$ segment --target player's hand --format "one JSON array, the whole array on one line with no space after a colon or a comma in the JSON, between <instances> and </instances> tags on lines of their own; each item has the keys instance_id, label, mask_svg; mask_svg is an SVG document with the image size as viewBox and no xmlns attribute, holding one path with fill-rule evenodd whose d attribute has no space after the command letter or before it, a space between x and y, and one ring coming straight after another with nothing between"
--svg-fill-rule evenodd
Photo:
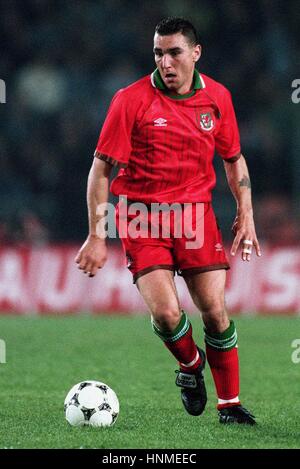
<instances>
[{"instance_id":1,"label":"player's hand","mask_svg":"<svg viewBox=\"0 0 300 469\"><path fill-rule=\"evenodd\" d=\"M251 211L247 211L238 213L233 223L232 230L235 236L232 246L231 251L231 255L234 257L240 245L241 245L242 249L241 253L241 257L243 261L251 261L252 248L255 247L256 255L260 257L261 255L261 250L257 239L253 217L252 209Z\"/></svg>"},{"instance_id":2,"label":"player's hand","mask_svg":"<svg viewBox=\"0 0 300 469\"><path fill-rule=\"evenodd\" d=\"M105 240L98 238L97 236L89 235L87 239L80 249L74 261L78 264L78 268L90 277L94 277L99 269L103 267L107 259L107 248Z\"/></svg>"}]
</instances>

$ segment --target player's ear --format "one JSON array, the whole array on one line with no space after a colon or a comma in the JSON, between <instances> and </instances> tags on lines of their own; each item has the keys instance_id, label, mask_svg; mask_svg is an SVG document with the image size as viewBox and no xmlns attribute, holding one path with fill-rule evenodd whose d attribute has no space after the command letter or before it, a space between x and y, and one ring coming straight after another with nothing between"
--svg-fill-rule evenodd
<instances>
[{"instance_id":1,"label":"player's ear","mask_svg":"<svg viewBox=\"0 0 300 469\"><path fill-rule=\"evenodd\" d=\"M198 45L194 47L193 55L193 59L195 63L196 62L200 59L201 55L202 49L201 45L198 44Z\"/></svg>"}]
</instances>

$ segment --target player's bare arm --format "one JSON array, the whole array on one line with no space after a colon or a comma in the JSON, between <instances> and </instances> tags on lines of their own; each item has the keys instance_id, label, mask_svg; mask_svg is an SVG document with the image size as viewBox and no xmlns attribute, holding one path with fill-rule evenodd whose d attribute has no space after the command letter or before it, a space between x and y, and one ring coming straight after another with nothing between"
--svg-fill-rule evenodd
<instances>
[{"instance_id":1,"label":"player's bare arm","mask_svg":"<svg viewBox=\"0 0 300 469\"><path fill-rule=\"evenodd\" d=\"M258 240L256 234L255 226L253 216L253 211L251 195L251 184L247 164L243 155L241 155L239 159L232 163L224 161L224 165L229 186L234 196L237 203L237 214L232 227L233 232L235 236L231 250L231 255L235 255L240 245L242 245L242 259L250 262L252 250L252 246L254 246L257 256L261 256L261 252Z\"/></svg>"},{"instance_id":2,"label":"player's bare arm","mask_svg":"<svg viewBox=\"0 0 300 469\"><path fill-rule=\"evenodd\" d=\"M79 251L75 259L79 269L83 270L86 275L87 272L89 277L94 277L99 269L103 267L107 258L107 254L106 237L103 223L101 223L105 216L106 205L108 200L109 188L109 178L112 167L111 164L95 157L88 177L87 192L88 217L89 221L89 235Z\"/></svg>"}]
</instances>

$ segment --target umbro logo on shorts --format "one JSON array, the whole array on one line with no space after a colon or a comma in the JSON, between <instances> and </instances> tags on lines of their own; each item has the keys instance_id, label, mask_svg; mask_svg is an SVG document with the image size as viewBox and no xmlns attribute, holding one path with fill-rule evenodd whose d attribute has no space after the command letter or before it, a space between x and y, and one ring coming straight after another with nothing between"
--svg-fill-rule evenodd
<instances>
[{"instance_id":1,"label":"umbro logo on shorts","mask_svg":"<svg viewBox=\"0 0 300 469\"><path fill-rule=\"evenodd\" d=\"M215 245L216 252L217 251L222 251L223 249L223 248L222 244L218 243Z\"/></svg>"},{"instance_id":2,"label":"umbro logo on shorts","mask_svg":"<svg viewBox=\"0 0 300 469\"><path fill-rule=\"evenodd\" d=\"M167 120L163 118L159 118L155 120L154 121L154 126L157 126L162 127L167 126Z\"/></svg>"}]
</instances>

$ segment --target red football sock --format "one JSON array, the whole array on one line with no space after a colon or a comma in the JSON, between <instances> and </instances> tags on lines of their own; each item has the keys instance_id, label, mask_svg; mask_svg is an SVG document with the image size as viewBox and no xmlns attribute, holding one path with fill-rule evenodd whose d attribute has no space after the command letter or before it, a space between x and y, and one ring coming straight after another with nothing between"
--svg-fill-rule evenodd
<instances>
[{"instance_id":1,"label":"red football sock","mask_svg":"<svg viewBox=\"0 0 300 469\"><path fill-rule=\"evenodd\" d=\"M238 349L235 347L228 351L218 350L206 344L207 359L210 366L214 381L218 398L218 404L217 408L219 409L233 405L240 405L239 396L239 370Z\"/></svg>"},{"instance_id":2,"label":"red football sock","mask_svg":"<svg viewBox=\"0 0 300 469\"><path fill-rule=\"evenodd\" d=\"M231 319L228 327L225 331L218 333L212 333L205 328L204 327L207 359L210 366L214 381L218 398L218 404L217 408L219 409L233 405L239 405L239 365L237 343L237 334L234 323Z\"/></svg>"},{"instance_id":3,"label":"red football sock","mask_svg":"<svg viewBox=\"0 0 300 469\"><path fill-rule=\"evenodd\" d=\"M188 330L186 334L175 342L164 342L166 346L177 360L178 360L181 371L188 372L192 372L196 370L201 363L201 359L197 348L192 336L192 326L190 325Z\"/></svg>"},{"instance_id":4,"label":"red football sock","mask_svg":"<svg viewBox=\"0 0 300 469\"><path fill-rule=\"evenodd\" d=\"M160 330L154 322L152 323L154 331L164 342L164 343L169 350L178 361L181 370L188 373L195 371L201 363L201 359L196 345L192 336L192 326L184 311L183 313L180 322L176 328L172 333L166 333Z\"/></svg>"}]
</instances>

